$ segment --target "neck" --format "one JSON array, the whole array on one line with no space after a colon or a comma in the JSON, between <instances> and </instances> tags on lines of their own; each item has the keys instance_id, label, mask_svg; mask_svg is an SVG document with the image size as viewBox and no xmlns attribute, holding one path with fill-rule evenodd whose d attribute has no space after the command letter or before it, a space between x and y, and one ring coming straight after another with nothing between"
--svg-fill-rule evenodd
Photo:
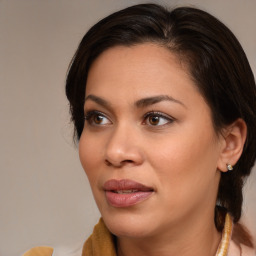
<instances>
[{"instance_id":1,"label":"neck","mask_svg":"<svg viewBox=\"0 0 256 256\"><path fill-rule=\"evenodd\" d=\"M214 216L210 216L212 221L208 221L197 217L197 221L190 216L189 221L184 222L174 227L167 227L165 231L158 233L151 237L137 238L122 237L118 238L117 243L118 251L117 249L118 256L160 256L158 255L165 256L179 255L188 256L206 256L204 255L214 256L216 252L221 239L221 234L216 230L214 222Z\"/></svg>"}]
</instances>

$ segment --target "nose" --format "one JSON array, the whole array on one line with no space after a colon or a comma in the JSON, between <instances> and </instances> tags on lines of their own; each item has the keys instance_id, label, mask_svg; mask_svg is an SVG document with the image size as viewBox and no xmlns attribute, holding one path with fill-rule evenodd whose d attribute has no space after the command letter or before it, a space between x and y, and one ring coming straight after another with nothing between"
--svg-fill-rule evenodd
<instances>
[{"instance_id":1,"label":"nose","mask_svg":"<svg viewBox=\"0 0 256 256\"><path fill-rule=\"evenodd\" d=\"M137 130L125 125L120 125L113 130L110 136L105 149L105 162L108 166L121 167L125 165L136 166L142 164L144 160L143 153L141 142L141 136Z\"/></svg>"}]
</instances>

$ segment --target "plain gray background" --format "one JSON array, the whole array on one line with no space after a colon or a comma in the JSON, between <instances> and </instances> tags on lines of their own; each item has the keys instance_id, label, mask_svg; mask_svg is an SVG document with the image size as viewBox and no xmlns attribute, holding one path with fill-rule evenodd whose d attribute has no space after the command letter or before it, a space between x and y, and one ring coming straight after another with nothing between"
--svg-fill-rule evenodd
<instances>
[{"instance_id":1,"label":"plain gray background","mask_svg":"<svg viewBox=\"0 0 256 256\"><path fill-rule=\"evenodd\" d=\"M71 245L86 238L99 218L99 214L93 201L88 183L79 162L77 150L72 141L72 127L69 122L68 105L64 91L65 76L68 65L80 40L88 28L101 18L112 12L133 4L149 2L149 1L120 0L0 0L0 36L1 40L0 57L0 104L1 114L0 139L1 143L0 156L0 256L15 256L20 255L27 249L36 245L65 246ZM212 0L174 1L165 1L150 1L176 7L182 5L197 6L215 15L228 25L239 39L245 50L255 74L256 66L256 0ZM243 219L256 236L256 176L254 167L254 175L250 179L245 189L246 196Z\"/></svg>"}]
</instances>

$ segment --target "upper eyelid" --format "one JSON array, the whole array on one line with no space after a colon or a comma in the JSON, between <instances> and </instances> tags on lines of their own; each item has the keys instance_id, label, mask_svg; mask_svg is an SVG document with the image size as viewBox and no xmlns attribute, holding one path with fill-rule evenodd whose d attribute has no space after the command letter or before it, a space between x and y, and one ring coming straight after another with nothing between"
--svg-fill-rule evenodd
<instances>
[{"instance_id":1,"label":"upper eyelid","mask_svg":"<svg viewBox=\"0 0 256 256\"><path fill-rule=\"evenodd\" d=\"M91 116L96 114L101 115L110 120L111 122L111 120L108 116L108 115L101 111L95 110L87 110L89 111L85 111L84 113L84 117L85 121L88 117L92 117Z\"/></svg>"},{"instance_id":2,"label":"upper eyelid","mask_svg":"<svg viewBox=\"0 0 256 256\"><path fill-rule=\"evenodd\" d=\"M176 120L175 118L171 116L160 111L150 111L143 115L143 118L146 118L151 115L157 115L164 118L172 120Z\"/></svg>"},{"instance_id":3,"label":"upper eyelid","mask_svg":"<svg viewBox=\"0 0 256 256\"><path fill-rule=\"evenodd\" d=\"M112 106L109 102L102 98L95 95L89 95L85 98L84 103L84 112L86 112L87 104L89 104L89 108L96 111L95 107L96 108L104 108L103 109L108 111L109 112L114 112ZM90 105L93 104L92 106ZM96 107L95 106L96 103ZM104 113L103 111L102 113Z\"/></svg>"},{"instance_id":4,"label":"upper eyelid","mask_svg":"<svg viewBox=\"0 0 256 256\"><path fill-rule=\"evenodd\" d=\"M105 107L101 105L96 103L97 104L96 107L93 103L93 105L89 104L88 106L84 105L84 116L89 113L95 113L95 112L103 115L109 119L110 119L111 116L111 119L116 118L114 111L112 109L106 108ZM101 110L102 109L104 110Z\"/></svg>"},{"instance_id":5,"label":"upper eyelid","mask_svg":"<svg viewBox=\"0 0 256 256\"><path fill-rule=\"evenodd\" d=\"M93 110L86 110L84 111L84 115L85 117L91 114L99 114L104 116L108 118L108 115L105 113L101 111L92 109Z\"/></svg>"}]
</instances>

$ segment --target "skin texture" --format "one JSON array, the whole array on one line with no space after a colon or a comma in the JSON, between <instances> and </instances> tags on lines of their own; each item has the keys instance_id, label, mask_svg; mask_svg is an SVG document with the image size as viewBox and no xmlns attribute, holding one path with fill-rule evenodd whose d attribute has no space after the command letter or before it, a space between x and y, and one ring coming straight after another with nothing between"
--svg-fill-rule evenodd
<instances>
[{"instance_id":1,"label":"skin texture","mask_svg":"<svg viewBox=\"0 0 256 256\"><path fill-rule=\"evenodd\" d=\"M79 152L82 165L88 177L98 207L109 230L118 237L118 255L215 255L220 239L220 234L216 231L214 223L214 210L220 174L220 170L226 171L226 162L234 164L237 159L231 151L243 142L239 125L232 129L224 136L218 136L214 130L212 122L210 109L196 87L186 69L175 55L163 47L148 43L130 47L114 47L102 53L94 62L89 71L86 88L85 114L86 118L84 129L79 142ZM154 189L152 194L146 199L134 205L127 207L113 207L108 203L103 187L105 182L111 179L131 179ZM163 96L159 102L147 101L142 99ZM96 113L91 111L100 111Z\"/></svg>"}]
</instances>

